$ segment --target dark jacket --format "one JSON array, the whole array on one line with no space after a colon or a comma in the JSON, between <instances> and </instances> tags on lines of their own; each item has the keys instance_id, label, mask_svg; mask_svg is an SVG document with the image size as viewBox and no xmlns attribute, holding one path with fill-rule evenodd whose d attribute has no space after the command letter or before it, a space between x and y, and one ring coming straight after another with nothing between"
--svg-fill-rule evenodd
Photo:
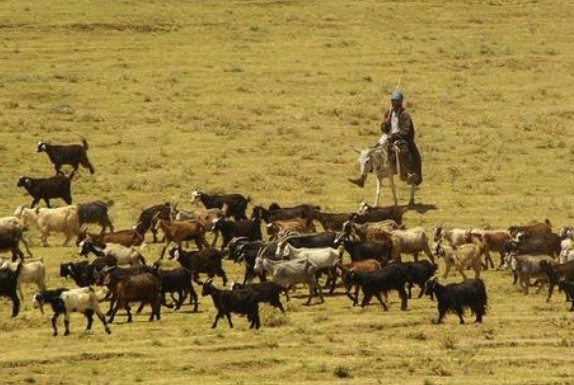
<instances>
[{"instance_id":1,"label":"dark jacket","mask_svg":"<svg viewBox=\"0 0 574 385\"><path fill-rule=\"evenodd\" d=\"M410 114L403 108L401 108L398 113L399 119L398 121L399 131L391 136L391 142L402 139L408 143L408 147L413 166L412 172L416 173L415 184L419 186L422 182L422 163L420 154L414 140L415 134L415 129ZM381 131L389 136L391 129L390 119L386 119L392 114L390 110L385 113L385 118L381 126Z\"/></svg>"}]
</instances>

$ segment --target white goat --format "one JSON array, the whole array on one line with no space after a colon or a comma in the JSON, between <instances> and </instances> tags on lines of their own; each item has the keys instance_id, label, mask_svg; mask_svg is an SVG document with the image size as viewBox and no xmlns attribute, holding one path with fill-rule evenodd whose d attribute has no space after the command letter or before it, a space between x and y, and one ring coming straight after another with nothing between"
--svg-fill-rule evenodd
<instances>
[{"instance_id":1,"label":"white goat","mask_svg":"<svg viewBox=\"0 0 574 385\"><path fill-rule=\"evenodd\" d=\"M65 335L70 335L69 324L70 313L75 312L80 312L84 314L88 321L86 330L90 330L93 322L93 314L95 313L103 324L105 329L106 333L110 334L111 332L104 315L99 306L98 299L98 294L90 287L73 289L61 289L41 291L34 296L33 307L39 309L44 315L43 306L46 302L50 304L54 312L52 319L53 332L54 337L58 334L57 327L57 319L59 315L63 313L65 318Z\"/></svg>"},{"instance_id":2,"label":"white goat","mask_svg":"<svg viewBox=\"0 0 574 385\"><path fill-rule=\"evenodd\" d=\"M273 282L284 288L288 301L287 289L292 286L301 283L307 284L309 289L309 296L306 305L310 304L315 292L318 292L322 304L324 301L321 286L317 284L315 276L317 268L313 263L306 259L300 259L285 261L276 261L258 256L255 263L254 270L260 274L263 270L270 272L273 276Z\"/></svg>"},{"instance_id":3,"label":"white goat","mask_svg":"<svg viewBox=\"0 0 574 385\"><path fill-rule=\"evenodd\" d=\"M137 247L133 246L128 247L117 243L107 243L105 248L102 248L93 243L88 237L80 243L79 255L86 256L91 252L95 254L98 257L110 256L116 259L118 265L132 265L146 264L145 259L140 251Z\"/></svg>"},{"instance_id":4,"label":"white goat","mask_svg":"<svg viewBox=\"0 0 574 385\"><path fill-rule=\"evenodd\" d=\"M24 206L18 207L15 212L15 216L23 220L24 224L29 227L34 226L38 228L41 234L40 238L43 246L48 246L47 238L52 232L64 234L66 238L63 246L67 246L70 240L77 237L80 231L80 225L76 205L71 205L58 208L43 208L31 209Z\"/></svg>"},{"instance_id":5,"label":"white goat","mask_svg":"<svg viewBox=\"0 0 574 385\"><path fill-rule=\"evenodd\" d=\"M299 259L306 259L313 263L317 268L321 269L322 268L333 267L341 261L341 256L338 250L330 247L324 248L296 248L287 242L281 241L277 244L276 256L280 258L292 260Z\"/></svg>"},{"instance_id":6,"label":"white goat","mask_svg":"<svg viewBox=\"0 0 574 385\"><path fill-rule=\"evenodd\" d=\"M22 267L18 276L17 282L17 286L20 297L24 300L24 296L22 290L22 284L36 284L39 290L41 291L45 290L45 283L46 269L42 258L41 260L22 263ZM15 262L5 261L0 263L0 269L9 269L12 271L16 271L20 262Z\"/></svg>"},{"instance_id":7,"label":"white goat","mask_svg":"<svg viewBox=\"0 0 574 385\"><path fill-rule=\"evenodd\" d=\"M434 241L437 242L442 239L448 242L451 247L455 248L460 245L467 243L468 236L470 232L470 229L459 228L445 229L442 222L440 222L435 225L434 232Z\"/></svg>"},{"instance_id":8,"label":"white goat","mask_svg":"<svg viewBox=\"0 0 574 385\"><path fill-rule=\"evenodd\" d=\"M507 263L512 269L514 276L514 284L518 280L524 294L528 294L530 285L531 287L530 278L537 278L537 280L547 281L548 277L546 273L540 268L540 261L544 260L553 265L558 264L552 257L545 255L517 255L511 254L507 256ZM539 292L542 287L542 284L538 290Z\"/></svg>"},{"instance_id":9,"label":"white goat","mask_svg":"<svg viewBox=\"0 0 574 385\"><path fill-rule=\"evenodd\" d=\"M574 259L574 240L570 239L571 238L567 238L561 241L561 251L559 257L559 263L561 263L562 264Z\"/></svg>"},{"instance_id":10,"label":"white goat","mask_svg":"<svg viewBox=\"0 0 574 385\"><path fill-rule=\"evenodd\" d=\"M432 263L434 263L434 258L430 250L428 237L423 227L419 226L404 230L394 230L391 232L392 250L391 254L394 260L401 263L401 253L413 254L415 261L418 261L418 255L421 251L425 253Z\"/></svg>"}]
</instances>

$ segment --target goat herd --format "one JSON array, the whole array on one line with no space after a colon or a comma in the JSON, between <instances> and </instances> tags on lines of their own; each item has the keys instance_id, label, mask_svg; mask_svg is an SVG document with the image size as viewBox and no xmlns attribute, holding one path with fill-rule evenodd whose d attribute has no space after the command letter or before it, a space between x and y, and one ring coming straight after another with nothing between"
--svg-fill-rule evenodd
<instances>
[{"instance_id":1,"label":"goat herd","mask_svg":"<svg viewBox=\"0 0 574 385\"><path fill-rule=\"evenodd\" d=\"M259 304L265 302L285 313L280 297L282 293L289 301L289 290L299 283L308 286L307 306L318 296L323 303L323 287L334 293L341 278L346 295L356 306L362 290L361 306L367 306L374 295L385 311L387 292L397 291L401 300L401 310L406 310L413 286L420 286L419 298L425 293L438 301L438 324L448 311L453 311L464 324L463 309L469 307L481 323L487 307L486 287L480 277L481 270L495 267L490 253L497 252L500 256L499 268L510 268L526 294L530 286L548 284L550 297L556 285L566 293L566 299L574 304L574 230L562 227L559 234L553 233L549 222L498 230L445 228L440 223L435 226L433 234L434 248L423 227L404 228L401 223L408 206L373 207L363 203L356 213L324 213L318 206L307 204L286 208L273 203L267 208L255 204L249 219L246 214L250 199L240 194L210 195L196 189L192 194L192 202L199 202L205 207L191 212L178 209L175 203L158 204L142 210L133 228L115 231L108 215L109 203L101 201L72 204L71 181L80 164L95 172L87 157L88 143L83 139L83 145L56 146L40 142L37 152L47 152L58 174L52 178L36 179L22 176L17 183L33 197L31 207L19 206L13 216L0 218L0 251L11 251L13 260L0 262L0 296L11 298L13 318L19 313L22 284L35 283L40 290L34 297L34 306L43 311L43 304L49 304L53 310L52 325L56 336L58 315L65 316L65 335L69 334L69 316L71 312L82 312L87 318L87 329L91 329L94 313L108 332L118 310L125 309L129 323L132 319L129 303L149 304L152 310L149 320L160 319L162 306L179 309L189 296L194 312L198 310L198 299L192 281L202 286L202 296L211 296L217 312L212 328L224 315L232 328L231 312L246 315L251 328L260 328ZM66 246L75 237L81 256L95 255L92 261L61 263L59 276L73 279L79 289L45 289L46 269L43 260L25 261L19 244L24 244L28 256L33 256L24 235L28 228L38 228L42 246L48 246L48 237L53 233L64 233ZM213 279L218 276L226 287L228 279L224 269L226 259L246 266L243 281L232 285L231 290L221 290L214 285ZM164 235L159 259L150 266L144 256L146 233L151 232L152 242L159 242L158 230ZM444 285L437 282L435 257L442 257L446 267L443 277L447 277L453 267L464 279L459 283ZM168 258L179 262L180 267L168 270L160 267L167 251ZM62 198L68 206L50 209L50 199ZM111 301L107 319L99 306L103 300ZM88 233L88 225L101 225L101 233ZM74 166L70 176L62 175L62 165ZM414 262L402 262L403 254L413 254ZM33 208L41 200L45 200L47 208ZM467 269L474 270L474 279L467 279ZM418 261L419 252L425 254L429 260ZM189 241L194 242L198 249L189 250ZM324 232L316 232L316 222L323 227ZM343 263L345 253L349 255L351 262ZM262 227L266 229L267 242L263 240ZM205 236L210 233L214 235L210 244ZM206 274L208 278L200 282L200 274ZM325 285L319 283L323 276L327 276ZM169 292L172 304L165 298Z\"/></svg>"}]
</instances>

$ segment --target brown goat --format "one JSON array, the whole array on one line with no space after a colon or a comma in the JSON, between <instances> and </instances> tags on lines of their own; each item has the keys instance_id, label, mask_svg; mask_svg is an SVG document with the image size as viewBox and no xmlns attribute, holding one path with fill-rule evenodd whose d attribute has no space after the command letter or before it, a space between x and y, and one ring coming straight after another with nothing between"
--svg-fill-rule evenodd
<instances>
[{"instance_id":1,"label":"brown goat","mask_svg":"<svg viewBox=\"0 0 574 385\"><path fill-rule=\"evenodd\" d=\"M507 229L511 237L514 238L516 237L518 233L523 232L530 234L535 234L552 233L552 227L551 222L546 218L544 222L523 226L511 226Z\"/></svg>"},{"instance_id":2,"label":"brown goat","mask_svg":"<svg viewBox=\"0 0 574 385\"><path fill-rule=\"evenodd\" d=\"M157 221L156 227L161 229L165 235L165 243L161 252L160 258L162 259L168 246L173 242L177 244L179 248L181 248L182 242L188 240L194 240L199 250L210 247L205 237L206 230L202 223L196 220L182 221L172 221L170 222L159 218Z\"/></svg>"},{"instance_id":3,"label":"brown goat","mask_svg":"<svg viewBox=\"0 0 574 385\"><path fill-rule=\"evenodd\" d=\"M130 311L129 302L140 301L144 303L151 303L152 311L149 321L153 321L154 317L159 321L161 317L160 314L161 302L162 298L161 291L161 279L152 273L144 273L136 275L128 276L116 283L111 290L115 293L117 301L116 305L113 310L108 323L112 323L118 309L122 308L127 311L128 318L127 323L132 322L132 316ZM105 286L110 281L105 277L104 282Z\"/></svg>"},{"instance_id":4,"label":"brown goat","mask_svg":"<svg viewBox=\"0 0 574 385\"><path fill-rule=\"evenodd\" d=\"M343 235L347 238L356 236L360 241L373 241L378 242L391 240L391 232L399 228L397 223L391 220L388 220L380 222L360 224L355 223L351 220L344 223L343 228Z\"/></svg>"},{"instance_id":5,"label":"brown goat","mask_svg":"<svg viewBox=\"0 0 574 385\"><path fill-rule=\"evenodd\" d=\"M502 266L504 262L503 258L502 249L505 242L511 239L509 232L506 230L471 230L471 234L478 234L482 236L482 240L484 245L485 263L486 268L488 268L488 263L494 269L494 265L490 253L491 251L500 253L500 257L499 266Z\"/></svg>"},{"instance_id":6,"label":"brown goat","mask_svg":"<svg viewBox=\"0 0 574 385\"><path fill-rule=\"evenodd\" d=\"M107 243L116 243L127 247L134 246L139 246L143 243L144 237L140 233L133 229L125 229L110 233L90 233L85 228L81 229L76 241L76 245L79 245L85 239L89 238L96 244L102 248Z\"/></svg>"},{"instance_id":7,"label":"brown goat","mask_svg":"<svg viewBox=\"0 0 574 385\"><path fill-rule=\"evenodd\" d=\"M291 218L293 219L277 220L267 224L267 233L270 240L276 239L280 231L287 229L303 234L304 233L312 233L316 232L316 228L312 223L310 228L304 219L298 218Z\"/></svg>"}]
</instances>

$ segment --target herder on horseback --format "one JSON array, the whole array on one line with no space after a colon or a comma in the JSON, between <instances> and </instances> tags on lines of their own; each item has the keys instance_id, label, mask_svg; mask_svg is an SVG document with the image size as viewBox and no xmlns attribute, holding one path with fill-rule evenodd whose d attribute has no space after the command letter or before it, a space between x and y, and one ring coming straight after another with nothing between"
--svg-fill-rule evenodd
<instances>
[{"instance_id":1,"label":"herder on horseback","mask_svg":"<svg viewBox=\"0 0 574 385\"><path fill-rule=\"evenodd\" d=\"M391 110L387 111L381 124L382 136L374 149L381 148L385 148L389 163L393 165L393 174L398 174L402 180L413 187L422 183L422 172L421 157L414 140L415 133L414 126L410 114L403 108L403 94L399 92L393 92L390 99L392 106ZM373 170L362 169L360 178L348 180L359 187L363 187L368 173ZM410 204L414 203L412 197ZM398 163L396 158L398 155Z\"/></svg>"}]
</instances>

